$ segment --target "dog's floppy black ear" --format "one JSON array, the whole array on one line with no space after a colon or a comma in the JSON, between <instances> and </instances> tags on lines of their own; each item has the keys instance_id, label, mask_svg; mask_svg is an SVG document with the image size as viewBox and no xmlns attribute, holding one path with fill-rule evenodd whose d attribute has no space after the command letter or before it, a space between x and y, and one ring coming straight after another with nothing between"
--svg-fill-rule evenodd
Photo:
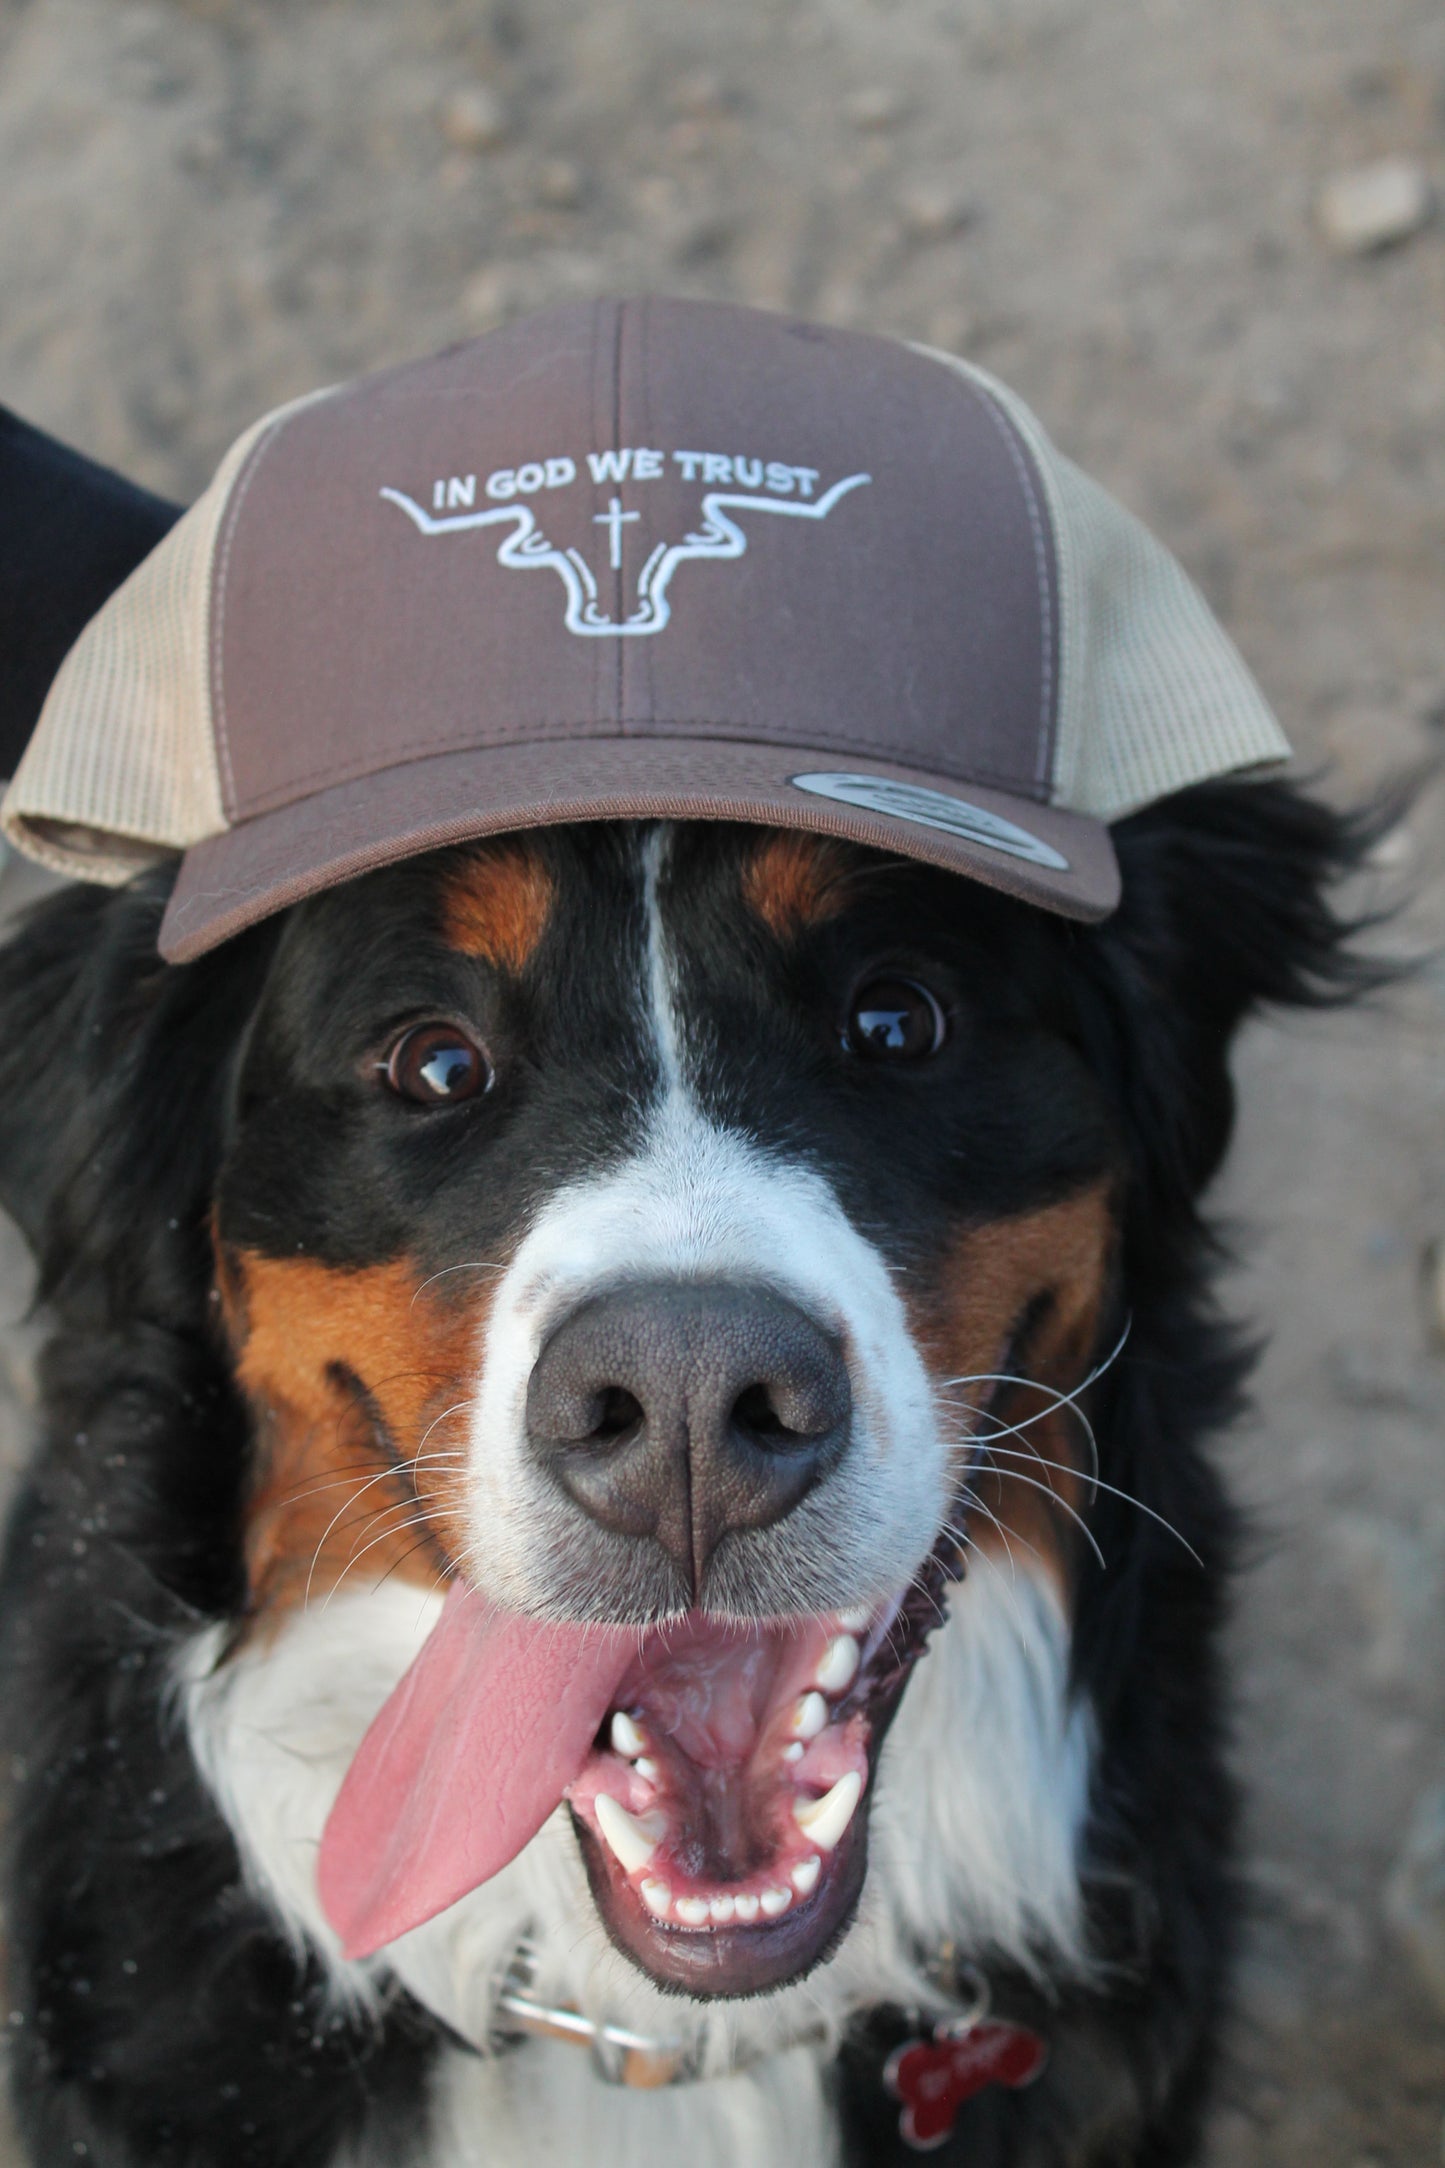
<instances>
[{"instance_id":1,"label":"dog's floppy black ear","mask_svg":"<svg viewBox=\"0 0 1445 2168\"><path fill-rule=\"evenodd\" d=\"M180 508L123 479L0 408L0 777L13 775L61 660L86 623L179 518Z\"/></svg>"},{"instance_id":2,"label":"dog's floppy black ear","mask_svg":"<svg viewBox=\"0 0 1445 2168\"><path fill-rule=\"evenodd\" d=\"M39 1262L42 1294L63 1309L101 1322L142 1315L177 1324L204 1298L206 1222L224 1137L236 1059L257 1004L276 936L273 921L187 966L168 965L157 955L156 938L172 875L160 868L117 892L86 885L65 890L32 909L0 954L0 1202L20 1224Z\"/></svg>"},{"instance_id":3,"label":"dog's floppy black ear","mask_svg":"<svg viewBox=\"0 0 1445 2168\"><path fill-rule=\"evenodd\" d=\"M1118 912L1087 938L1090 969L1109 1018L1100 1052L1113 1078L1140 1166L1144 1200L1178 1224L1219 1165L1233 1128L1234 1100L1227 1059L1234 1031L1251 1010L1273 1004L1326 1007L1388 982L1394 971L1351 946L1359 926L1336 911L1331 896L1338 881L1358 869L1382 833L1404 811L1403 800L1354 816L1343 815L1289 783L1210 782L1180 793L1121 822L1113 831L1124 881Z\"/></svg>"}]
</instances>

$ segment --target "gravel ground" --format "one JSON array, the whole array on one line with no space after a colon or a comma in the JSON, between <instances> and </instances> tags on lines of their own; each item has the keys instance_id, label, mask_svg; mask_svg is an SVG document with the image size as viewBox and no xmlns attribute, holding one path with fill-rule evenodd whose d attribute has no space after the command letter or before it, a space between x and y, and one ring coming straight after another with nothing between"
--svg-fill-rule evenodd
<instances>
[{"instance_id":1,"label":"gravel ground","mask_svg":"<svg viewBox=\"0 0 1445 2168\"><path fill-rule=\"evenodd\" d=\"M1445 744L1445 220L1427 207L1445 188L1445 14L1429 0L693 0L515 0L244 4L246 0L0 0L0 399L156 487L187 496L254 412L321 381L431 348L552 297L649 287L748 300L918 336L968 352L1018 385L1068 449L1154 524L1199 578L1271 692L1305 763L1348 799ZM1215 2120L1212 2168L1376 2168L1440 2160L1445 2099L1445 1355L1429 1269L1445 1230L1445 965L1373 1013L1256 1029L1240 1051L1244 1120L1219 1200L1241 1251L1229 1299L1271 1334L1254 1417L1224 1449L1262 1530L1234 1633L1254 1920L1232 2059ZM1390 875L1418 888L1409 939L1423 948L1445 936L1441 814L1427 804L1392 841ZM26 1335L19 1333L0 1441L11 1462L22 1449ZM1327 184L1383 158L1407 165L1352 196ZM0 1299L23 1306L24 1266L5 1248ZM1395 245L1351 254L1383 204Z\"/></svg>"}]
</instances>

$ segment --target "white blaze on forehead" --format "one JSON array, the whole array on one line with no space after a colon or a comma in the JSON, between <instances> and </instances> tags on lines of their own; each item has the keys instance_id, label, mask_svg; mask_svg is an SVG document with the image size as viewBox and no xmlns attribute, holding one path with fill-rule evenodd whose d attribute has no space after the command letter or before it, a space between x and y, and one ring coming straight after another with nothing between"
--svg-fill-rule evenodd
<instances>
[{"instance_id":1,"label":"white blaze on forehead","mask_svg":"<svg viewBox=\"0 0 1445 2168\"><path fill-rule=\"evenodd\" d=\"M661 884L674 834L671 824L660 824L649 831L643 846L644 895L647 931L647 993L650 1023L665 1088L670 1093L682 1091L682 1031L661 902Z\"/></svg>"},{"instance_id":2,"label":"white blaze on forehead","mask_svg":"<svg viewBox=\"0 0 1445 2168\"><path fill-rule=\"evenodd\" d=\"M495 1598L531 1607L543 1593L538 1548L555 1533L559 1495L534 1464L526 1444L526 1394L532 1368L549 1334L582 1302L627 1283L666 1280L743 1282L767 1286L800 1307L841 1342L856 1410L852 1448L827 1482L860 1591L873 1593L910 1573L935 1539L947 1500L948 1451L938 1432L930 1380L886 1260L850 1219L822 1173L704 1115L689 1086L688 1021L679 1004L661 896L671 832L660 827L644 842L642 871L647 933L639 993L656 1060L657 1095L638 1146L622 1163L561 1188L539 1212L497 1289L486 1331L472 1426L473 1575Z\"/></svg>"}]
</instances>

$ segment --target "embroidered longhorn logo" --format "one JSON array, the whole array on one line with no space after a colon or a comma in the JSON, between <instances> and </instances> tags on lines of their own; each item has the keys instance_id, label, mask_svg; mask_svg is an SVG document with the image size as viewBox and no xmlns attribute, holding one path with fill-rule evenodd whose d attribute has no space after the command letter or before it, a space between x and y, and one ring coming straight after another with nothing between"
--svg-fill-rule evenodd
<instances>
[{"instance_id":1,"label":"embroidered longhorn logo","mask_svg":"<svg viewBox=\"0 0 1445 2168\"><path fill-rule=\"evenodd\" d=\"M437 516L400 491L384 486L380 496L400 507L423 535L434 536L505 525L511 529L497 550L497 562L514 569L551 569L561 578L566 594L565 628L575 636L608 638L655 635L665 629L671 616L670 585L679 566L688 561L737 559L746 553L748 537L732 513L758 513L814 521L823 520L844 497L872 481L865 472L843 478L814 501L789 501L773 496L710 491L702 497L700 526L677 544L658 543L649 554L636 580L637 605L619 621L599 607L597 577L577 548L556 548L544 533L531 506L513 501L482 510ZM620 567L620 527L639 515L625 511L616 497L596 523L609 528L611 566Z\"/></svg>"}]
</instances>

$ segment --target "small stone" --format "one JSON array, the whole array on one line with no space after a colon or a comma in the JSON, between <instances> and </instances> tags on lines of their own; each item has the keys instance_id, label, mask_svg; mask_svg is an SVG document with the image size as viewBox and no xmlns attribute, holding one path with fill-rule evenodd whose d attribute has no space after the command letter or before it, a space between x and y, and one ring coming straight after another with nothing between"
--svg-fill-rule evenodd
<instances>
[{"instance_id":1,"label":"small stone","mask_svg":"<svg viewBox=\"0 0 1445 2168\"><path fill-rule=\"evenodd\" d=\"M466 284L461 297L462 311L467 321L478 330L489 328L516 313L521 305L520 280L516 266L505 264L487 265L477 271Z\"/></svg>"},{"instance_id":2,"label":"small stone","mask_svg":"<svg viewBox=\"0 0 1445 2168\"><path fill-rule=\"evenodd\" d=\"M444 139L455 149L472 154L482 153L497 147L507 135L507 118L501 102L492 90L482 84L470 84L451 91L442 102L438 115L438 123Z\"/></svg>"},{"instance_id":3,"label":"small stone","mask_svg":"<svg viewBox=\"0 0 1445 2168\"><path fill-rule=\"evenodd\" d=\"M1399 1859L1385 1888L1384 1914L1399 1944L1412 1963L1419 1982L1445 2018L1445 1785L1444 1781L1426 1791L1416 1806Z\"/></svg>"},{"instance_id":4,"label":"small stone","mask_svg":"<svg viewBox=\"0 0 1445 2168\"><path fill-rule=\"evenodd\" d=\"M1421 1253L1420 1282L1427 1331L1437 1347L1445 1347L1445 1244L1437 1238L1426 1243Z\"/></svg>"},{"instance_id":5,"label":"small stone","mask_svg":"<svg viewBox=\"0 0 1445 2168\"><path fill-rule=\"evenodd\" d=\"M899 211L905 232L913 239L925 242L939 241L951 237L972 223L977 215L975 206L964 192L945 183L924 181L905 190L899 198Z\"/></svg>"},{"instance_id":6,"label":"small stone","mask_svg":"<svg viewBox=\"0 0 1445 2168\"><path fill-rule=\"evenodd\" d=\"M844 108L848 118L857 129L870 132L881 132L895 127L909 112L909 102L905 95L893 86L879 84L861 88L846 99Z\"/></svg>"},{"instance_id":7,"label":"small stone","mask_svg":"<svg viewBox=\"0 0 1445 2168\"><path fill-rule=\"evenodd\" d=\"M1335 175L1320 188L1316 204L1317 219L1327 244L1338 253L1356 255L1373 253L1406 240L1423 227L1433 213L1434 201L1429 177L1418 161L1394 156Z\"/></svg>"},{"instance_id":8,"label":"small stone","mask_svg":"<svg viewBox=\"0 0 1445 2168\"><path fill-rule=\"evenodd\" d=\"M213 171L223 163L226 150L225 140L219 129L203 125L195 129L180 142L176 152L178 163L192 172L205 173Z\"/></svg>"},{"instance_id":9,"label":"small stone","mask_svg":"<svg viewBox=\"0 0 1445 2168\"><path fill-rule=\"evenodd\" d=\"M730 101L727 89L719 77L709 70L696 70L683 75L673 88L670 101L673 111L684 119L703 120L716 118L727 110Z\"/></svg>"},{"instance_id":10,"label":"small stone","mask_svg":"<svg viewBox=\"0 0 1445 2168\"><path fill-rule=\"evenodd\" d=\"M585 189L582 173L576 165L565 159L547 160L538 170L535 185L536 200L549 209L569 210L578 208L584 199Z\"/></svg>"}]
</instances>

